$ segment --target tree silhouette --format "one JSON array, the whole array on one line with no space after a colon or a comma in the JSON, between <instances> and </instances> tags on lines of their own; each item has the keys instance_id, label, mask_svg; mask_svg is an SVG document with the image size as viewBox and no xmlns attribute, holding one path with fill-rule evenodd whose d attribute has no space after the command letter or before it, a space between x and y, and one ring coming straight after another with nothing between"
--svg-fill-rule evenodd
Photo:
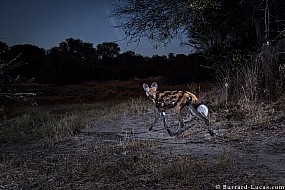
<instances>
[{"instance_id":1,"label":"tree silhouette","mask_svg":"<svg viewBox=\"0 0 285 190\"><path fill-rule=\"evenodd\" d=\"M19 56L17 60L19 65L20 62L22 64L17 67L18 68L13 69L12 75L15 76L20 75L23 77L29 78L33 78L38 76L38 72L39 70L42 66L44 64L45 50L34 45L29 44L25 44L23 45L15 45L9 48L7 52L7 58L11 60L18 56Z\"/></svg>"},{"instance_id":2,"label":"tree silhouette","mask_svg":"<svg viewBox=\"0 0 285 190\"><path fill-rule=\"evenodd\" d=\"M80 39L69 38L59 44L58 51L68 54L77 58L81 60L87 60L95 56L95 50L92 43L87 43L80 40Z\"/></svg>"},{"instance_id":3,"label":"tree silhouette","mask_svg":"<svg viewBox=\"0 0 285 190\"><path fill-rule=\"evenodd\" d=\"M13 101L17 99L18 100L27 100L27 97L37 95L31 92L27 92L28 88L22 89L18 89L17 83L26 84L33 80L26 80L19 74L25 74L26 77L31 71L35 71L35 68L31 69L31 67L27 67L28 64L20 64L24 61L35 61L37 56L42 53L41 49L35 46L29 45L18 45L11 48L4 42L0 42L0 103L4 103L11 100ZM35 49L35 52L31 51ZM22 71L25 70L26 72Z\"/></svg>"},{"instance_id":4,"label":"tree silhouette","mask_svg":"<svg viewBox=\"0 0 285 190\"><path fill-rule=\"evenodd\" d=\"M120 52L120 48L118 44L113 42L104 42L101 44L99 44L96 46L99 59L103 60L110 59L118 57L118 56Z\"/></svg>"},{"instance_id":5,"label":"tree silhouette","mask_svg":"<svg viewBox=\"0 0 285 190\"><path fill-rule=\"evenodd\" d=\"M281 34L284 30L285 22L285 2L281 0L270 1L266 0L246 0L242 1L238 0L226 0L222 1L210 0L202 1L190 0L163 1L155 0L121 0L114 10L112 15L120 20L120 24L116 27L122 28L125 32L126 36L132 41L138 42L143 37L150 39L155 45L168 43L173 39L179 37L182 41L182 43L192 46L197 50L203 52L216 53L233 49L254 49L257 45L261 45L265 42L276 39Z\"/></svg>"},{"instance_id":6,"label":"tree silhouette","mask_svg":"<svg viewBox=\"0 0 285 190\"><path fill-rule=\"evenodd\" d=\"M4 42L0 41L0 53L4 52L4 51L8 50L8 45Z\"/></svg>"},{"instance_id":7,"label":"tree silhouette","mask_svg":"<svg viewBox=\"0 0 285 190\"><path fill-rule=\"evenodd\" d=\"M93 65L96 63L97 57L96 51L92 44L84 42L79 39L68 38L64 41L60 43L58 47L54 47L48 50L47 56L47 60L48 64L47 64L45 69L49 71L50 75L45 75L45 79L42 80L47 80L57 84L77 83L87 81L92 79Z\"/></svg>"},{"instance_id":8,"label":"tree silhouette","mask_svg":"<svg viewBox=\"0 0 285 190\"><path fill-rule=\"evenodd\" d=\"M5 72L5 75L11 77L12 80L17 79L17 75L25 76L28 78L36 77L35 82L50 83L57 85L74 84L94 80L127 80L137 78L144 78L152 76L163 76L168 81L174 82L177 81L184 81L189 82L189 72L192 78L198 79L196 71L197 71L196 65L185 55L179 55L170 54L166 56L155 55L151 57L147 57L137 54L133 51L128 51L121 53L119 45L113 42L106 42L97 45L95 49L92 44L84 42L79 39L69 38L61 42L57 46L45 51L45 50L36 46L28 44L9 47L4 43L0 43L1 66L1 70L0 74ZM10 62L14 68L8 67L3 66ZM4 81L7 80L7 76Z\"/></svg>"}]
</instances>

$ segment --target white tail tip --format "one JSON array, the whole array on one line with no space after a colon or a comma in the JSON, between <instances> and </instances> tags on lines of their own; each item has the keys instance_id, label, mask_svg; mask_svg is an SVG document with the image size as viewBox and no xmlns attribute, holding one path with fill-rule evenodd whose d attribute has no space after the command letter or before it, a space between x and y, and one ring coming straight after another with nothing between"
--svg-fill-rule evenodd
<instances>
[{"instance_id":1,"label":"white tail tip","mask_svg":"<svg viewBox=\"0 0 285 190\"><path fill-rule=\"evenodd\" d=\"M198 105L197 111L206 117L208 117L208 107L203 104L202 103L199 107Z\"/></svg>"}]
</instances>

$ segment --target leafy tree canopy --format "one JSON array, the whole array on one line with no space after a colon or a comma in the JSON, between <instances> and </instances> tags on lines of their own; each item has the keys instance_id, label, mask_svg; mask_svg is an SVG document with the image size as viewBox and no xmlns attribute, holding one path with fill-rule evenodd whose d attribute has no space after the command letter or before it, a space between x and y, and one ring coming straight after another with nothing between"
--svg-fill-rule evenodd
<instances>
[{"instance_id":1,"label":"leafy tree canopy","mask_svg":"<svg viewBox=\"0 0 285 190\"><path fill-rule=\"evenodd\" d=\"M61 41L58 47L51 48L49 51L49 54L65 53L65 54L76 57L77 58L80 60L87 60L93 56L95 55L95 48L93 48L93 44L91 43L84 42L81 40L79 39L69 38L62 42Z\"/></svg>"},{"instance_id":2,"label":"leafy tree canopy","mask_svg":"<svg viewBox=\"0 0 285 190\"><path fill-rule=\"evenodd\" d=\"M225 50L231 48L251 48L271 40L275 40L284 31L285 23L285 2L282 0L246 0L242 1L238 0L224 0L220 1L212 0L167 0L163 1L157 0L121 0L114 10L112 15L119 19L120 23L117 27L123 29L130 41L137 42L143 37L150 39L155 45L169 43L172 39L177 38L181 39L181 43L192 46L197 50L205 52L210 51Z\"/></svg>"},{"instance_id":3,"label":"leafy tree canopy","mask_svg":"<svg viewBox=\"0 0 285 190\"><path fill-rule=\"evenodd\" d=\"M97 47L97 52L100 59L105 59L118 57L118 56L120 52L120 48L118 44L113 42L104 42L101 44L99 44L95 47Z\"/></svg>"}]
</instances>

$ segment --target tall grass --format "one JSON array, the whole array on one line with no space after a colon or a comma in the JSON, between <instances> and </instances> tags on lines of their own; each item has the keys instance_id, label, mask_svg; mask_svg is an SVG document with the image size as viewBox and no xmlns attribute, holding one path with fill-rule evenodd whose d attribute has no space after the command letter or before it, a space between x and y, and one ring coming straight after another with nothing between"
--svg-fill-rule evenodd
<instances>
[{"instance_id":1,"label":"tall grass","mask_svg":"<svg viewBox=\"0 0 285 190\"><path fill-rule=\"evenodd\" d=\"M21 109L14 113L12 117L7 117L2 119L0 125L0 142L16 142L29 141L36 140L44 138L59 138L67 134L71 134L87 125L88 120L86 117L86 112L78 112L75 107L68 112L64 112L65 108L63 106L61 110L57 108L27 108Z\"/></svg>"},{"instance_id":2,"label":"tall grass","mask_svg":"<svg viewBox=\"0 0 285 190\"><path fill-rule=\"evenodd\" d=\"M253 101L259 101L263 100L268 101L276 101L278 98L283 97L284 91L285 80L283 72L283 64L284 58L280 57L278 46L284 46L285 41L280 41L283 43L281 45L271 46L263 46L259 52L255 53L248 53L248 54L239 51L235 51L231 54L225 57L224 61L216 68L217 72L216 73L217 80L222 93L220 101L226 103L239 103Z\"/></svg>"},{"instance_id":3,"label":"tall grass","mask_svg":"<svg viewBox=\"0 0 285 190\"><path fill-rule=\"evenodd\" d=\"M247 57L238 53L231 55L233 57L228 58L227 61L220 65L220 69L218 67L216 76L218 81L218 84L221 90L220 102L224 102L226 105L230 103L237 103L240 101L256 101L258 97L258 76L260 72L260 67L259 63L253 61Z\"/></svg>"},{"instance_id":4,"label":"tall grass","mask_svg":"<svg viewBox=\"0 0 285 190\"><path fill-rule=\"evenodd\" d=\"M120 114L140 114L151 108L151 104L147 100L140 98L122 101L104 102L89 104L59 105L54 107L45 106L43 107L29 107L15 108L4 110L3 107L0 123L0 142L22 142L42 139L61 138L66 135L71 135L78 132L81 128L96 127L94 120L99 117L103 121L109 121L116 118Z\"/></svg>"},{"instance_id":5,"label":"tall grass","mask_svg":"<svg viewBox=\"0 0 285 190\"><path fill-rule=\"evenodd\" d=\"M220 64L216 74L218 83L219 90L217 90L218 94L220 95L216 102L220 106L224 107L228 114L227 117L234 118L238 118L239 122L242 121L244 125L255 126L269 126L279 119L284 117L284 104L278 102L284 102L284 89L285 81L282 77L282 70L278 69L282 65L281 58L276 57L276 47L265 46L257 53L246 54L243 52L235 51L224 59L224 63ZM242 115L242 117L237 117L233 115Z\"/></svg>"}]
</instances>

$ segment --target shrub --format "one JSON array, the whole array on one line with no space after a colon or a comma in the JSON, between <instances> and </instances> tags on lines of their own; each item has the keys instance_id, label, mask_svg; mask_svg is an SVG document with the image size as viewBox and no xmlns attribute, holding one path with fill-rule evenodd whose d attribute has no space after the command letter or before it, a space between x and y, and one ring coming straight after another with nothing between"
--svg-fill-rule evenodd
<instances>
[{"instance_id":1,"label":"shrub","mask_svg":"<svg viewBox=\"0 0 285 190\"><path fill-rule=\"evenodd\" d=\"M283 95L284 91L284 86L285 82L284 77L282 73L282 58L279 54L280 49L277 47L284 45L285 39L275 46L263 46L258 53L249 53L249 56L243 52L239 51L235 51L225 58L223 63L218 66L216 70L216 75L218 83L221 89L221 101L226 103L226 106L229 103L238 103L242 101L276 100Z\"/></svg>"}]
</instances>

